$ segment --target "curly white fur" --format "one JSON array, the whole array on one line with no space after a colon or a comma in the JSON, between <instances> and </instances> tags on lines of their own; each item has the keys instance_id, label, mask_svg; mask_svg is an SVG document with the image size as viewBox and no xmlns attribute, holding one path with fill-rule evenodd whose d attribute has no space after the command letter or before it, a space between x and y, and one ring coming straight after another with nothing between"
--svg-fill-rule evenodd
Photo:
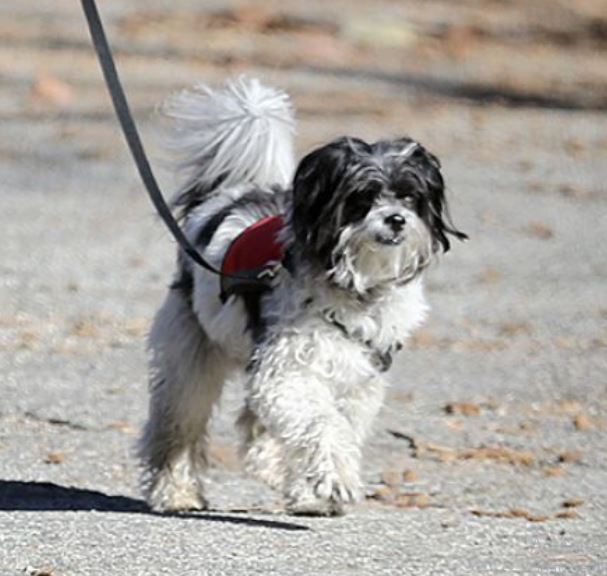
<instances>
[{"instance_id":1,"label":"curly white fur","mask_svg":"<svg viewBox=\"0 0 607 576\"><path fill-rule=\"evenodd\" d=\"M201 185L211 185L223 176L225 188L243 183L288 185L294 168L293 153L294 114L288 97L284 92L262 85L258 80L241 77L230 81L222 90L214 90L202 84L195 85L193 89L185 90L168 100L161 109L164 115L172 121L166 136L165 147L174 153L176 158L175 169L183 181L182 190Z\"/></svg>"},{"instance_id":2,"label":"curly white fur","mask_svg":"<svg viewBox=\"0 0 607 576\"><path fill-rule=\"evenodd\" d=\"M294 513L341 514L344 504L358 499L361 493L360 466L361 449L383 400L385 384L378 370L377 353L392 353L421 322L427 312L420 273L433 252L430 232L416 212L393 199L379 202L360 223L343 228L336 243L333 268L324 271L301 256L291 274L283 271L274 290L261 300L262 318L266 326L262 341L253 341L243 300L235 295L223 302L219 299L219 278L181 259L181 274L190 279L191 291L172 288L157 315L150 336L150 414L139 449L144 466L144 488L149 503L155 510L179 510L205 507L203 479L205 474L207 424L224 382L233 376L245 379L247 402L239 421L245 443L243 449L246 468L284 492L289 509ZM208 243L200 247L211 262L219 266L232 240L262 216L291 209L288 194L268 185L288 186L293 172L293 113L285 93L264 87L256 80L239 79L218 92L202 86L171 99L164 110L176 124L170 144L185 184L181 189L215 187L186 213L185 232L194 243L214 216L227 213ZM403 239L386 228L389 215L396 213L412 232ZM289 245L296 244L288 219L283 236ZM405 150L409 155L414 147L408 142ZM246 199L254 188L255 201Z\"/></svg>"}]
</instances>

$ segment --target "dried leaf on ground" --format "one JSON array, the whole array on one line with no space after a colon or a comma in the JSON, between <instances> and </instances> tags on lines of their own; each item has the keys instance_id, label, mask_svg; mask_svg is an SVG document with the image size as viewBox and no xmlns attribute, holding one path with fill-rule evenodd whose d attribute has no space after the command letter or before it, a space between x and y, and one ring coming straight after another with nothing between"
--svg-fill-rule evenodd
<instances>
[{"instance_id":1,"label":"dried leaf on ground","mask_svg":"<svg viewBox=\"0 0 607 576\"><path fill-rule=\"evenodd\" d=\"M74 99L74 95L72 87L65 82L55 77L48 75L40 75L36 80L31 90L31 94L35 100L63 107L67 106L72 103Z\"/></svg>"},{"instance_id":2,"label":"dried leaf on ground","mask_svg":"<svg viewBox=\"0 0 607 576\"><path fill-rule=\"evenodd\" d=\"M578 451L573 450L567 451L562 452L558 455L557 459L559 463L579 463L582 459L582 454Z\"/></svg>"},{"instance_id":3,"label":"dried leaf on ground","mask_svg":"<svg viewBox=\"0 0 607 576\"><path fill-rule=\"evenodd\" d=\"M128 422L126 421L119 420L117 421L112 421L107 424L108 428L117 430L126 434L133 435L137 433L137 429Z\"/></svg>"},{"instance_id":4,"label":"dried leaf on ground","mask_svg":"<svg viewBox=\"0 0 607 576\"><path fill-rule=\"evenodd\" d=\"M399 508L427 508L430 504L430 498L428 494L420 493L401 493L395 496L394 505Z\"/></svg>"},{"instance_id":5,"label":"dried leaf on ground","mask_svg":"<svg viewBox=\"0 0 607 576\"><path fill-rule=\"evenodd\" d=\"M470 511L473 515L480 517L507 518L522 518L531 522L543 522L549 519L548 515L540 514L535 514L527 510L520 508L513 508L505 511L493 511L478 509L474 509Z\"/></svg>"},{"instance_id":6,"label":"dried leaf on ground","mask_svg":"<svg viewBox=\"0 0 607 576\"><path fill-rule=\"evenodd\" d=\"M402 476L404 481L409 483L413 483L419 481L419 477L417 473L413 470L404 470Z\"/></svg>"},{"instance_id":7,"label":"dried leaf on ground","mask_svg":"<svg viewBox=\"0 0 607 576\"><path fill-rule=\"evenodd\" d=\"M388 486L395 486L399 485L402 481L402 472L397 469L386 469L382 472L381 479L382 483Z\"/></svg>"},{"instance_id":8,"label":"dried leaf on ground","mask_svg":"<svg viewBox=\"0 0 607 576\"><path fill-rule=\"evenodd\" d=\"M567 474L567 472L563 467L555 466L552 466L544 468L543 472L546 477L561 477Z\"/></svg>"},{"instance_id":9,"label":"dried leaf on ground","mask_svg":"<svg viewBox=\"0 0 607 576\"><path fill-rule=\"evenodd\" d=\"M531 327L528 323L524 322L508 322L503 324L499 328L499 334L503 336L510 337L521 335L529 334L532 332Z\"/></svg>"},{"instance_id":10,"label":"dried leaf on ground","mask_svg":"<svg viewBox=\"0 0 607 576\"><path fill-rule=\"evenodd\" d=\"M493 284L498 282L502 279L503 275L500 271L494 268L487 268L481 272L478 278L479 282L485 284Z\"/></svg>"},{"instance_id":11,"label":"dried leaf on ground","mask_svg":"<svg viewBox=\"0 0 607 576\"><path fill-rule=\"evenodd\" d=\"M47 454L45 458L45 463L50 464L62 464L65 460L65 454L60 451L52 451Z\"/></svg>"},{"instance_id":12,"label":"dried leaf on ground","mask_svg":"<svg viewBox=\"0 0 607 576\"><path fill-rule=\"evenodd\" d=\"M444 410L447 414L454 415L473 416L477 416L481 414L481 406L475 403L469 402L450 402L445 405Z\"/></svg>"},{"instance_id":13,"label":"dried leaf on ground","mask_svg":"<svg viewBox=\"0 0 607 576\"><path fill-rule=\"evenodd\" d=\"M28 566L23 569L23 574L26 576L57 576L57 574L53 568L46 567L42 568L37 568L30 566Z\"/></svg>"},{"instance_id":14,"label":"dried leaf on ground","mask_svg":"<svg viewBox=\"0 0 607 576\"><path fill-rule=\"evenodd\" d=\"M569 498L562 502L562 507L565 508L576 508L581 506L584 504L584 500L580 498Z\"/></svg>"},{"instance_id":15,"label":"dried leaf on ground","mask_svg":"<svg viewBox=\"0 0 607 576\"><path fill-rule=\"evenodd\" d=\"M476 448L471 448L459 449L430 443L423 446L423 448L434 455L441 461L447 462L457 460L495 461L512 465L529 466L533 465L536 460L535 456L529 451L519 450L501 446L483 446Z\"/></svg>"},{"instance_id":16,"label":"dried leaf on ground","mask_svg":"<svg viewBox=\"0 0 607 576\"><path fill-rule=\"evenodd\" d=\"M530 222L525 229L525 232L530 236L540 239L546 240L550 239L554 237L554 232L552 228L545 224L540 222Z\"/></svg>"},{"instance_id":17,"label":"dried leaf on ground","mask_svg":"<svg viewBox=\"0 0 607 576\"><path fill-rule=\"evenodd\" d=\"M591 419L585 414L577 414L573 419L573 423L576 429L580 431L584 431L592 429L594 427Z\"/></svg>"},{"instance_id":18,"label":"dried leaf on ground","mask_svg":"<svg viewBox=\"0 0 607 576\"><path fill-rule=\"evenodd\" d=\"M574 509L568 509L556 513L554 518L561 519L576 519L580 517L579 513Z\"/></svg>"}]
</instances>

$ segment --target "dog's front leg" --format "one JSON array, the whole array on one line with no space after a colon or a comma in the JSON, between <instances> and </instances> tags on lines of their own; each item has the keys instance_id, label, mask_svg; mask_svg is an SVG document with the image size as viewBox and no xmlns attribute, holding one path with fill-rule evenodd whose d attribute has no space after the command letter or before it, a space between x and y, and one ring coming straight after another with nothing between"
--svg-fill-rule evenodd
<instances>
[{"instance_id":1,"label":"dog's front leg","mask_svg":"<svg viewBox=\"0 0 607 576\"><path fill-rule=\"evenodd\" d=\"M283 446L285 473L285 495L289 511L293 513L331 515L342 514L344 504L358 499L361 491L360 476L360 446L350 422L338 409L329 383L301 367L285 371L283 362L279 373L275 358L258 365L249 383L249 405L261 422Z\"/></svg>"},{"instance_id":2,"label":"dog's front leg","mask_svg":"<svg viewBox=\"0 0 607 576\"><path fill-rule=\"evenodd\" d=\"M345 416L350 423L355 437L358 444L361 448L372 429L374 421L382 406L387 386L386 381L381 374L377 374L359 385L351 388L348 394L339 400L338 404L340 412Z\"/></svg>"}]
</instances>

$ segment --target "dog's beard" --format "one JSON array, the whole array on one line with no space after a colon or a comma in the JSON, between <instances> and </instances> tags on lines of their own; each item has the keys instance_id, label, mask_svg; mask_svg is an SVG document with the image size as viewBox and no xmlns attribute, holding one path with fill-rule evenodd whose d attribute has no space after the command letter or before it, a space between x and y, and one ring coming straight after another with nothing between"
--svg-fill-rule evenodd
<instances>
[{"instance_id":1,"label":"dog's beard","mask_svg":"<svg viewBox=\"0 0 607 576\"><path fill-rule=\"evenodd\" d=\"M333 251L332 259L335 264L329 271L329 277L333 283L343 288L352 290L364 296L371 289L395 283L402 284L412 279L428 265L432 255L432 236L424 222L414 211L402 210L406 223L402 231L396 233L385 226L385 210L380 208L371 211L363 221L346 226L341 232L337 243Z\"/></svg>"}]
</instances>

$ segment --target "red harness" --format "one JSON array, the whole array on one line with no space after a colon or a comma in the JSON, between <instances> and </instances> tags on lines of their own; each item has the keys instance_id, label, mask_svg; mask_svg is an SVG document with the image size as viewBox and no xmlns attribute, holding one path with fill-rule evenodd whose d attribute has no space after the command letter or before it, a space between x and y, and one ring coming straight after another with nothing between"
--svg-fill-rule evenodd
<instances>
[{"instance_id":1,"label":"red harness","mask_svg":"<svg viewBox=\"0 0 607 576\"><path fill-rule=\"evenodd\" d=\"M274 268L282 262L284 254L283 247L278 238L278 234L283 227L284 221L280 214L263 218L242 231L231 244L223 259L222 266L222 298L235 293L252 292L258 292L265 287L258 282L266 275L271 279Z\"/></svg>"}]
</instances>

